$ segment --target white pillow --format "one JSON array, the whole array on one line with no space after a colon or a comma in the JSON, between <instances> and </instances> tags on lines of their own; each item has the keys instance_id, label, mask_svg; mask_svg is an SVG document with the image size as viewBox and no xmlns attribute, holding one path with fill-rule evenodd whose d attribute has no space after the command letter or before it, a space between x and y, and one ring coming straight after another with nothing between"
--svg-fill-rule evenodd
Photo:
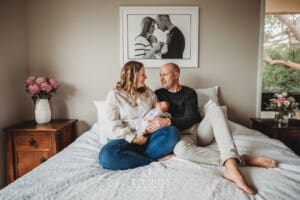
<instances>
[{"instance_id":1,"label":"white pillow","mask_svg":"<svg viewBox=\"0 0 300 200\"><path fill-rule=\"evenodd\" d=\"M102 100L104 101L94 101L95 107L96 105L97 117L97 124L98 124L96 132L98 135L100 139L100 143L104 145L105 144L108 142L108 138L106 137L105 133L103 133L102 129L103 125L106 121L105 113L106 111L106 101Z\"/></svg>"},{"instance_id":2,"label":"white pillow","mask_svg":"<svg viewBox=\"0 0 300 200\"><path fill-rule=\"evenodd\" d=\"M197 94L198 100L198 104L199 110L202 116L204 115L204 105L210 100L218 105L219 105L218 94L218 86L213 87L209 88L195 89L195 90Z\"/></svg>"},{"instance_id":3,"label":"white pillow","mask_svg":"<svg viewBox=\"0 0 300 200\"><path fill-rule=\"evenodd\" d=\"M106 101L102 100L104 101L94 101L95 107L96 105L97 117L97 122L100 127L105 120L106 105Z\"/></svg>"}]
</instances>

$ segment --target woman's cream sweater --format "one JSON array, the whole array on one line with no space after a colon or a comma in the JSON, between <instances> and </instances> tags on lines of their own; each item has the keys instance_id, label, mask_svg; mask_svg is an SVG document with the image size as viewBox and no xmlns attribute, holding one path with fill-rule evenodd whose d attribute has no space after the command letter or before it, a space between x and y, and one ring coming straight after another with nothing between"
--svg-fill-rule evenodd
<instances>
[{"instance_id":1,"label":"woman's cream sweater","mask_svg":"<svg viewBox=\"0 0 300 200\"><path fill-rule=\"evenodd\" d=\"M135 101L128 93L122 90L114 89L108 93L106 101L106 121L103 125L102 133L105 134L108 139L124 139L128 142L131 143L134 137L137 133L135 128L137 123L138 119L144 116L153 106L157 101L157 97L151 89L147 87L146 91L144 96L139 98Z\"/></svg>"}]
</instances>

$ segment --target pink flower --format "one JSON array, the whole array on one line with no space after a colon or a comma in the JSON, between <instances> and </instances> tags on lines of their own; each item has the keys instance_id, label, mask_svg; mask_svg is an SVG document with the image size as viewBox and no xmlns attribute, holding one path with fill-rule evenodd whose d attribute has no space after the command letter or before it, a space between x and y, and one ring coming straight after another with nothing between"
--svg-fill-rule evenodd
<instances>
[{"instance_id":1,"label":"pink flower","mask_svg":"<svg viewBox=\"0 0 300 200\"><path fill-rule=\"evenodd\" d=\"M47 78L45 77L38 77L35 81L35 83L41 86L43 83L47 82Z\"/></svg>"},{"instance_id":2,"label":"pink flower","mask_svg":"<svg viewBox=\"0 0 300 200\"><path fill-rule=\"evenodd\" d=\"M59 83L55 80L53 79L49 79L49 82L53 88L57 89L59 87Z\"/></svg>"},{"instance_id":3,"label":"pink flower","mask_svg":"<svg viewBox=\"0 0 300 200\"><path fill-rule=\"evenodd\" d=\"M27 88L29 92L29 93L34 95L38 93L39 91L40 93L40 89L38 85L34 83L30 85L28 85L28 88Z\"/></svg>"},{"instance_id":4,"label":"pink flower","mask_svg":"<svg viewBox=\"0 0 300 200\"><path fill-rule=\"evenodd\" d=\"M54 94L56 90L59 86L59 84L56 80L48 78L49 77L39 77L31 76L26 79L26 86L25 84L26 92L27 92L31 94L34 101L38 99L50 99Z\"/></svg>"},{"instance_id":5,"label":"pink flower","mask_svg":"<svg viewBox=\"0 0 300 200\"><path fill-rule=\"evenodd\" d=\"M49 84L46 82L45 82L41 84L41 90L46 91L48 93L54 88Z\"/></svg>"},{"instance_id":6,"label":"pink flower","mask_svg":"<svg viewBox=\"0 0 300 200\"><path fill-rule=\"evenodd\" d=\"M285 100L285 98L278 98L277 101L278 104L283 104Z\"/></svg>"},{"instance_id":7,"label":"pink flower","mask_svg":"<svg viewBox=\"0 0 300 200\"><path fill-rule=\"evenodd\" d=\"M35 76L31 76L27 78L26 83L28 85L30 85L34 83L36 78Z\"/></svg>"}]
</instances>

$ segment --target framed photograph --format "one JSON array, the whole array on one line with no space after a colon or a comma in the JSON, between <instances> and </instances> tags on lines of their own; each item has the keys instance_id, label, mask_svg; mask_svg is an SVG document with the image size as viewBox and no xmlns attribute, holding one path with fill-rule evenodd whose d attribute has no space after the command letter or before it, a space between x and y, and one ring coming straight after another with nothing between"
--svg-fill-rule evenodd
<instances>
[{"instance_id":1,"label":"framed photograph","mask_svg":"<svg viewBox=\"0 0 300 200\"><path fill-rule=\"evenodd\" d=\"M144 63L145 67L152 67L157 68L163 65L164 63L173 62L177 64L181 67L198 67L198 38L199 10L198 6L179 6L175 7L120 7L120 14L121 62L122 67L128 60L135 60Z\"/></svg>"}]
</instances>

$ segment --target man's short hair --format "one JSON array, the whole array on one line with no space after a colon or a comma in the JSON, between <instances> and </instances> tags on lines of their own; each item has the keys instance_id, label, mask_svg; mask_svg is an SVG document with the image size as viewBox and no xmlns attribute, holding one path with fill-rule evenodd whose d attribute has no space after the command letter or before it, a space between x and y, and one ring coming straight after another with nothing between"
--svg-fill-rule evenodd
<instances>
[{"instance_id":1,"label":"man's short hair","mask_svg":"<svg viewBox=\"0 0 300 200\"><path fill-rule=\"evenodd\" d=\"M168 21L169 22L171 22L170 17L168 14L161 14L157 16L159 17L158 18L161 20L164 19Z\"/></svg>"},{"instance_id":2,"label":"man's short hair","mask_svg":"<svg viewBox=\"0 0 300 200\"><path fill-rule=\"evenodd\" d=\"M167 65L171 65L174 71L178 72L180 75L180 70L179 66L175 63L167 63Z\"/></svg>"}]
</instances>

